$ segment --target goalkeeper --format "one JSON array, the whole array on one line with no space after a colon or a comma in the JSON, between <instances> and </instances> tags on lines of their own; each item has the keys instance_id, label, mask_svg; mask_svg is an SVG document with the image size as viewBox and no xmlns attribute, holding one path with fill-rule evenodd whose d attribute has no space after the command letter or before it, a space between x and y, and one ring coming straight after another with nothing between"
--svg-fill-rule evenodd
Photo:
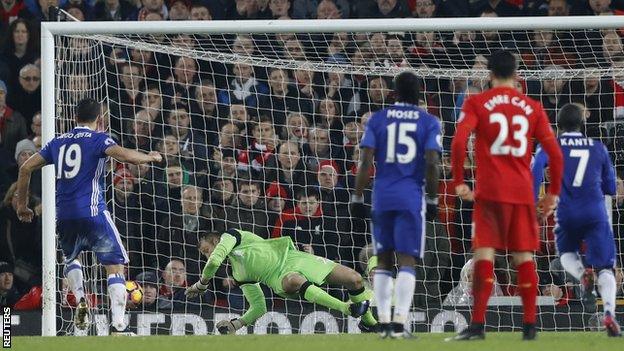
<instances>
[{"instance_id":1,"label":"goalkeeper","mask_svg":"<svg viewBox=\"0 0 624 351\"><path fill-rule=\"evenodd\" d=\"M199 281L187 288L186 294L190 299L207 291L209 281L227 257L232 267L233 277L240 285L245 297L249 304L249 308L241 318L228 321L222 321L217 324L217 330L222 334L232 334L243 327L251 324L267 312L265 298L259 283L265 284L281 297L294 298L298 295L307 301L340 311L344 314L355 318L362 317L358 327L364 332L373 332L377 323L369 309L371 293L364 288L362 276L354 270L329 260L297 250L290 236L266 240L250 232L232 229L222 234L208 233L201 236L198 250L208 258ZM317 286L325 283L342 286L348 289L351 303L341 301L333 297Z\"/></svg>"}]
</instances>

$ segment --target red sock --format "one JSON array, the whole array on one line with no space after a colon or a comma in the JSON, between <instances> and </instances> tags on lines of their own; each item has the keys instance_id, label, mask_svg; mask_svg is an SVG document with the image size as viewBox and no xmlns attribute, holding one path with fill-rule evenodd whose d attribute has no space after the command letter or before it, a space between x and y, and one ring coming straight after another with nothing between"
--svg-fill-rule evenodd
<instances>
[{"instance_id":1,"label":"red sock","mask_svg":"<svg viewBox=\"0 0 624 351\"><path fill-rule=\"evenodd\" d=\"M486 260L479 260L474 263L473 289L473 298L474 302L472 318L472 323L485 324L485 315L489 298L493 287L494 279L494 265L492 261Z\"/></svg>"},{"instance_id":2,"label":"red sock","mask_svg":"<svg viewBox=\"0 0 624 351\"><path fill-rule=\"evenodd\" d=\"M536 320L536 307L537 287L538 281L536 271L536 267L534 261L528 261L521 264L517 267L518 274L517 279L518 290L522 300L524 313L523 320L524 324L534 324Z\"/></svg>"}]
</instances>

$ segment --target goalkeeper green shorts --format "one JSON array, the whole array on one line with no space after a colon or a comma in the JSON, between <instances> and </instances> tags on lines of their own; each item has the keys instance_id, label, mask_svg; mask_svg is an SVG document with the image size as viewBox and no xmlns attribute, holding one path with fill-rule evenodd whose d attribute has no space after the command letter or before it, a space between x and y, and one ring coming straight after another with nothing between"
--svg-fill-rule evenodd
<instances>
[{"instance_id":1,"label":"goalkeeper green shorts","mask_svg":"<svg viewBox=\"0 0 624 351\"><path fill-rule=\"evenodd\" d=\"M313 255L308 253L295 250L288 251L288 253L282 269L271 277L267 282L267 286L280 296L291 297L283 291L282 282L285 277L292 273L299 273L304 276L307 280L317 285L323 285L327 277L338 264L325 258Z\"/></svg>"}]
</instances>

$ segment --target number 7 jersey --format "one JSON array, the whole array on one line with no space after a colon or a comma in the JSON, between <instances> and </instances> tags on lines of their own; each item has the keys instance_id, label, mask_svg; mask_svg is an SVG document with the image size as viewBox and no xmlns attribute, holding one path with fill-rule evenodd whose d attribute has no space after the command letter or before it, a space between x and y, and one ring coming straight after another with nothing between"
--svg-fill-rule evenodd
<instances>
[{"instance_id":1,"label":"number 7 jersey","mask_svg":"<svg viewBox=\"0 0 624 351\"><path fill-rule=\"evenodd\" d=\"M55 168L56 182L56 195L57 219L72 219L94 217L107 208L103 198L105 167L107 155L105 153L106 149L117 144L106 133L94 131L86 127L77 127L69 132L55 138L43 147L39 154L45 159L47 164L53 164Z\"/></svg>"},{"instance_id":2,"label":"number 7 jersey","mask_svg":"<svg viewBox=\"0 0 624 351\"><path fill-rule=\"evenodd\" d=\"M534 204L532 175L530 165L535 139L542 143L546 140L555 138L547 116L540 104L510 87L497 87L474 96L465 101L458 122L458 131L475 131L474 157L476 164L476 179L475 198L515 204ZM465 145L454 139L452 168L455 185L463 182L463 161L465 157ZM456 135L456 140L468 137Z\"/></svg>"},{"instance_id":3,"label":"number 7 jersey","mask_svg":"<svg viewBox=\"0 0 624 351\"><path fill-rule=\"evenodd\" d=\"M423 194L425 170L425 150L432 150L441 152L441 143L440 124L439 119L413 104L396 103L388 108L378 111L371 116L360 144L360 148L370 148L375 150L376 170L373 192L373 210L400 210L411 209L420 204Z\"/></svg>"}]
</instances>

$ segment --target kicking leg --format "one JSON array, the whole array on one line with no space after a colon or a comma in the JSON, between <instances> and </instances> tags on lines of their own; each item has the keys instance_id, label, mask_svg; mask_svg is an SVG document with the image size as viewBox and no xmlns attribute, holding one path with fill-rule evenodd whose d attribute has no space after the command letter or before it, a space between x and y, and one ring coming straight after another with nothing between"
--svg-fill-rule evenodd
<instances>
[{"instance_id":1,"label":"kicking leg","mask_svg":"<svg viewBox=\"0 0 624 351\"><path fill-rule=\"evenodd\" d=\"M127 327L125 320L125 313L127 298L127 294L126 290L123 265L119 264L114 265L106 265L105 268L107 273L108 293L110 302L111 316L111 324L113 328L120 332L124 331Z\"/></svg>"},{"instance_id":2,"label":"kicking leg","mask_svg":"<svg viewBox=\"0 0 624 351\"><path fill-rule=\"evenodd\" d=\"M74 318L74 323L77 328L81 330L86 330L90 323L89 308L85 297L84 286L84 278L81 264L79 260L75 259L67 264L64 270L64 274L67 279L70 291L71 291L75 298L77 306Z\"/></svg>"},{"instance_id":3,"label":"kicking leg","mask_svg":"<svg viewBox=\"0 0 624 351\"><path fill-rule=\"evenodd\" d=\"M621 336L620 328L615 318L615 310L616 292L617 290L615 277L612 268L604 268L599 270L598 277L598 289L602 298L605 318L603 320L609 336Z\"/></svg>"},{"instance_id":4,"label":"kicking leg","mask_svg":"<svg viewBox=\"0 0 624 351\"><path fill-rule=\"evenodd\" d=\"M365 288L363 284L363 277L353 269L340 265L336 265L326 280L327 284L342 286L348 289L350 300L355 304L364 302L372 298L370 291ZM362 316L361 320L365 327L366 331L377 324L377 323L370 309Z\"/></svg>"}]
</instances>

